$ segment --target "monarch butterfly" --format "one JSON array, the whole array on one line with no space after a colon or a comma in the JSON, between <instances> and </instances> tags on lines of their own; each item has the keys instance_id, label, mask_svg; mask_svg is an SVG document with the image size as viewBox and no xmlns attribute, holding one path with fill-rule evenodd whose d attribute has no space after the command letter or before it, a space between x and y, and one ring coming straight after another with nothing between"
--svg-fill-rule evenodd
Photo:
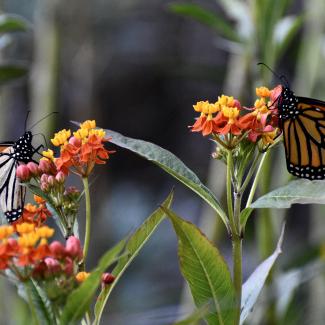
<instances>
[{"instance_id":1,"label":"monarch butterfly","mask_svg":"<svg viewBox=\"0 0 325 325\"><path fill-rule=\"evenodd\" d=\"M42 146L35 148L33 147L32 142L33 135L30 131L26 131L16 142L8 142L0 143L0 208L4 213L8 222L12 223L19 219L23 211L24 201L25 200L26 188L20 184L16 176L16 170L20 163L27 163L33 161L32 157Z\"/></svg>"},{"instance_id":2,"label":"monarch butterfly","mask_svg":"<svg viewBox=\"0 0 325 325\"><path fill-rule=\"evenodd\" d=\"M298 177L312 180L319 179L317 180L325 179L325 102L316 99L296 96L289 86L288 82L284 76L280 76L264 63L258 63L258 65L262 65L269 69L282 83L282 90L280 95L276 100L279 113L279 126L282 131L283 135L287 166L288 172Z\"/></svg>"},{"instance_id":3,"label":"monarch butterfly","mask_svg":"<svg viewBox=\"0 0 325 325\"><path fill-rule=\"evenodd\" d=\"M280 127L283 133L284 144L286 156L287 168L290 173L298 177L312 179L325 179L325 102L315 99L295 96L292 90L286 85L282 90L281 94L278 99L278 104Z\"/></svg>"}]
</instances>

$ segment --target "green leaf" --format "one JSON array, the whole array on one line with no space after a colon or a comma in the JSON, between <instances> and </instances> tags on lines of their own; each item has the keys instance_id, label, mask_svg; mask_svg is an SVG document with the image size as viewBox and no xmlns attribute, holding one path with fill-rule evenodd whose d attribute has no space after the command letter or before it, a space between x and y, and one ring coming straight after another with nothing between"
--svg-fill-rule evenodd
<instances>
[{"instance_id":1,"label":"green leaf","mask_svg":"<svg viewBox=\"0 0 325 325\"><path fill-rule=\"evenodd\" d=\"M15 64L8 64L4 65L0 65L0 86L4 86L3 85L23 77L28 73L28 69L26 66Z\"/></svg>"},{"instance_id":2,"label":"green leaf","mask_svg":"<svg viewBox=\"0 0 325 325\"><path fill-rule=\"evenodd\" d=\"M35 311L34 317L36 317L41 324L48 324L50 325L55 324L55 319L51 304L42 288L38 286L34 280L31 279L23 283L24 285L18 283L19 290L19 294L22 295L27 302L33 314Z\"/></svg>"},{"instance_id":3,"label":"green leaf","mask_svg":"<svg viewBox=\"0 0 325 325\"><path fill-rule=\"evenodd\" d=\"M246 224L248 219L253 211L253 209L251 208L246 208L242 210L240 214L240 224L242 229L245 229Z\"/></svg>"},{"instance_id":4,"label":"green leaf","mask_svg":"<svg viewBox=\"0 0 325 325\"><path fill-rule=\"evenodd\" d=\"M165 217L165 213L159 208L151 214L145 221L134 233L130 238L126 246L126 251L128 254L120 259L118 263L112 272L115 277L115 279L113 283L102 290L97 300L95 307L95 324L99 324L100 319L109 296L119 280L127 268L133 260L138 254L142 248L156 230L158 226ZM167 208L171 205L173 198L173 190L163 203L162 206Z\"/></svg>"},{"instance_id":5,"label":"green leaf","mask_svg":"<svg viewBox=\"0 0 325 325\"><path fill-rule=\"evenodd\" d=\"M17 15L13 15L4 14L0 15L0 33L13 32L21 31L25 31L28 29L28 25L29 23L23 18Z\"/></svg>"},{"instance_id":6,"label":"green leaf","mask_svg":"<svg viewBox=\"0 0 325 325\"><path fill-rule=\"evenodd\" d=\"M289 208L293 204L325 204L325 181L319 180L315 180L311 181L306 179L300 179L289 182L286 186L284 186L270 192L256 200L253 204L250 205L250 208Z\"/></svg>"},{"instance_id":7,"label":"green leaf","mask_svg":"<svg viewBox=\"0 0 325 325\"><path fill-rule=\"evenodd\" d=\"M156 164L165 171L188 187L203 199L218 213L226 226L228 227L228 223L226 214L215 196L200 180L195 173L191 170L179 159L175 155L168 151L152 143L141 140L138 140L127 137L111 130L106 130L107 134L112 138L109 141L123 148L127 149Z\"/></svg>"},{"instance_id":8,"label":"green leaf","mask_svg":"<svg viewBox=\"0 0 325 325\"><path fill-rule=\"evenodd\" d=\"M196 310L190 315L184 319L176 322L172 325L197 325L200 320L204 318L205 318L209 311L209 306L202 306L202 307Z\"/></svg>"},{"instance_id":9,"label":"green leaf","mask_svg":"<svg viewBox=\"0 0 325 325\"><path fill-rule=\"evenodd\" d=\"M268 275L276 260L281 252L281 248L283 240L285 226L283 224L280 237L278 241L277 246L273 254L260 264L251 275L248 279L243 285L242 290L242 300L241 311L240 324L244 324L243 323L253 308L260 293L263 287Z\"/></svg>"},{"instance_id":10,"label":"green leaf","mask_svg":"<svg viewBox=\"0 0 325 325\"><path fill-rule=\"evenodd\" d=\"M324 261L317 260L312 262L307 264L302 267L296 268L279 275L275 280L276 296L277 310L281 316L285 314L288 308L293 296L296 289L303 284L311 280L317 276L323 273L325 269Z\"/></svg>"},{"instance_id":11,"label":"green leaf","mask_svg":"<svg viewBox=\"0 0 325 325\"><path fill-rule=\"evenodd\" d=\"M195 225L182 219L169 209L163 208L168 215L172 223L178 238L178 250L181 272L188 283L195 303L198 308L209 304L210 309L208 314L205 318L209 325L228 324L233 324L235 320L235 292L228 267L219 251L204 235Z\"/></svg>"},{"instance_id":12,"label":"green leaf","mask_svg":"<svg viewBox=\"0 0 325 325\"><path fill-rule=\"evenodd\" d=\"M174 3L169 6L170 10L178 14L192 18L199 22L204 24L210 27L219 33L223 36L233 41L239 42L240 38L231 24L220 15L215 14L210 11L205 9L201 6L196 4L184 4Z\"/></svg>"},{"instance_id":13,"label":"green leaf","mask_svg":"<svg viewBox=\"0 0 325 325\"><path fill-rule=\"evenodd\" d=\"M69 325L78 323L85 313L89 308L92 302L94 296L101 282L101 278L103 273L110 265L116 261L117 257L125 246L125 240L122 240L105 254L101 259L97 267L84 282L67 297L67 302L63 310L60 321L60 324L69 324Z\"/></svg>"}]
</instances>

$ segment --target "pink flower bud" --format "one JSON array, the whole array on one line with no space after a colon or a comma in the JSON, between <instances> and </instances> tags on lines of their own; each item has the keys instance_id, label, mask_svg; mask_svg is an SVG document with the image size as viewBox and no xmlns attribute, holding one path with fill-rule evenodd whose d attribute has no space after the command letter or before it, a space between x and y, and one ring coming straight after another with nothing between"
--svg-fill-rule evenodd
<instances>
[{"instance_id":1,"label":"pink flower bud","mask_svg":"<svg viewBox=\"0 0 325 325\"><path fill-rule=\"evenodd\" d=\"M65 262L64 268L64 272L69 276L73 274L74 268L74 264L72 259L68 257L66 257Z\"/></svg>"},{"instance_id":2,"label":"pink flower bud","mask_svg":"<svg viewBox=\"0 0 325 325\"><path fill-rule=\"evenodd\" d=\"M82 256L82 251L80 242L78 238L74 236L70 236L67 240L65 250L66 248L66 253L72 257L73 258L81 258Z\"/></svg>"},{"instance_id":3,"label":"pink flower bud","mask_svg":"<svg viewBox=\"0 0 325 325\"><path fill-rule=\"evenodd\" d=\"M39 173L39 169L37 164L33 162L29 162L27 165L28 168L32 176L37 176Z\"/></svg>"},{"instance_id":4,"label":"pink flower bud","mask_svg":"<svg viewBox=\"0 0 325 325\"><path fill-rule=\"evenodd\" d=\"M12 238L8 238L7 241L8 244L11 248L13 250L18 247L18 244L16 239Z\"/></svg>"},{"instance_id":5,"label":"pink flower bud","mask_svg":"<svg viewBox=\"0 0 325 325\"><path fill-rule=\"evenodd\" d=\"M48 177L47 181L50 186L54 186L54 185L56 182L55 177L51 175L49 176Z\"/></svg>"},{"instance_id":6,"label":"pink flower bud","mask_svg":"<svg viewBox=\"0 0 325 325\"><path fill-rule=\"evenodd\" d=\"M49 184L44 182L41 182L40 187L43 192L48 192L49 190Z\"/></svg>"},{"instance_id":7,"label":"pink flower bud","mask_svg":"<svg viewBox=\"0 0 325 325\"><path fill-rule=\"evenodd\" d=\"M70 144L75 146L77 147L81 145L81 140L73 136L69 139L69 142Z\"/></svg>"},{"instance_id":8,"label":"pink flower bud","mask_svg":"<svg viewBox=\"0 0 325 325\"><path fill-rule=\"evenodd\" d=\"M56 258L60 258L59 259L65 256L65 247L58 241L53 241L49 246L50 251L52 255Z\"/></svg>"},{"instance_id":9,"label":"pink flower bud","mask_svg":"<svg viewBox=\"0 0 325 325\"><path fill-rule=\"evenodd\" d=\"M42 174L41 179L40 179L42 183L47 183L48 181L48 175L46 174Z\"/></svg>"},{"instance_id":10,"label":"pink flower bud","mask_svg":"<svg viewBox=\"0 0 325 325\"><path fill-rule=\"evenodd\" d=\"M60 263L55 259L50 257L46 257L44 261L49 271L53 272L51 273L56 273L60 271L61 270Z\"/></svg>"},{"instance_id":11,"label":"pink flower bud","mask_svg":"<svg viewBox=\"0 0 325 325\"><path fill-rule=\"evenodd\" d=\"M51 169L51 162L49 160L45 159L41 159L39 163L39 166L38 167L41 173L48 173Z\"/></svg>"},{"instance_id":12,"label":"pink flower bud","mask_svg":"<svg viewBox=\"0 0 325 325\"><path fill-rule=\"evenodd\" d=\"M55 177L56 181L61 184L63 184L65 180L65 176L63 172L61 171L59 171Z\"/></svg>"},{"instance_id":13,"label":"pink flower bud","mask_svg":"<svg viewBox=\"0 0 325 325\"><path fill-rule=\"evenodd\" d=\"M115 279L115 275L114 277L111 273L103 273L102 276L101 280L103 284L108 285L106 284L111 284Z\"/></svg>"},{"instance_id":14,"label":"pink flower bud","mask_svg":"<svg viewBox=\"0 0 325 325\"><path fill-rule=\"evenodd\" d=\"M19 165L16 171L16 175L22 182L29 181L31 176L30 173L30 172L27 166L22 164L23 165Z\"/></svg>"}]
</instances>

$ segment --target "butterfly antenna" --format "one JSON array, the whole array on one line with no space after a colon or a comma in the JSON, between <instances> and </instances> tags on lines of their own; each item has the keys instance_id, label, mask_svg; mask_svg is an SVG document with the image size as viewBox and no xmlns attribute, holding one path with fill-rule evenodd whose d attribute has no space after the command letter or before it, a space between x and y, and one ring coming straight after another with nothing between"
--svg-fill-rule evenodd
<instances>
[{"instance_id":1,"label":"butterfly antenna","mask_svg":"<svg viewBox=\"0 0 325 325\"><path fill-rule=\"evenodd\" d=\"M37 125L45 119L54 114L58 114L58 112L52 112L48 114L39 120L30 127L29 130L31 130Z\"/></svg>"},{"instance_id":2,"label":"butterfly antenna","mask_svg":"<svg viewBox=\"0 0 325 325\"><path fill-rule=\"evenodd\" d=\"M283 75L281 76L280 76L273 70L267 65L265 63L261 62L257 63L257 65L262 65L266 67L270 72L280 80L283 81L284 79L287 83L287 81Z\"/></svg>"},{"instance_id":3,"label":"butterfly antenna","mask_svg":"<svg viewBox=\"0 0 325 325\"><path fill-rule=\"evenodd\" d=\"M24 126L24 130L26 133L27 126L27 122L30 112L30 110L28 110L26 116Z\"/></svg>"},{"instance_id":4,"label":"butterfly antenna","mask_svg":"<svg viewBox=\"0 0 325 325\"><path fill-rule=\"evenodd\" d=\"M48 149L48 145L45 135L42 133L39 133L32 135L35 136L41 135L42 136L46 146Z\"/></svg>"}]
</instances>

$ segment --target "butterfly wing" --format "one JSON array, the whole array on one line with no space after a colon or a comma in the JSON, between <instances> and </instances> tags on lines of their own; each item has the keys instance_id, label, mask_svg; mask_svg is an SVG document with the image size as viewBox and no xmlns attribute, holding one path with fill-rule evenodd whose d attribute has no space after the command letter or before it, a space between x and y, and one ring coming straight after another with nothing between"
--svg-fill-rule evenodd
<instances>
[{"instance_id":1,"label":"butterfly wing","mask_svg":"<svg viewBox=\"0 0 325 325\"><path fill-rule=\"evenodd\" d=\"M4 213L9 223L15 222L21 215L23 211L24 202L26 190L25 187L21 186L16 176L16 172L19 162L15 160L12 155L14 151L12 147L8 147L0 152L0 208Z\"/></svg>"},{"instance_id":2,"label":"butterfly wing","mask_svg":"<svg viewBox=\"0 0 325 325\"><path fill-rule=\"evenodd\" d=\"M325 179L325 102L309 98L297 97L298 101L295 108L296 114L290 118L286 119L282 122L282 126L284 137L284 142L286 154L287 167L289 172L298 177L310 179Z\"/></svg>"}]
</instances>

